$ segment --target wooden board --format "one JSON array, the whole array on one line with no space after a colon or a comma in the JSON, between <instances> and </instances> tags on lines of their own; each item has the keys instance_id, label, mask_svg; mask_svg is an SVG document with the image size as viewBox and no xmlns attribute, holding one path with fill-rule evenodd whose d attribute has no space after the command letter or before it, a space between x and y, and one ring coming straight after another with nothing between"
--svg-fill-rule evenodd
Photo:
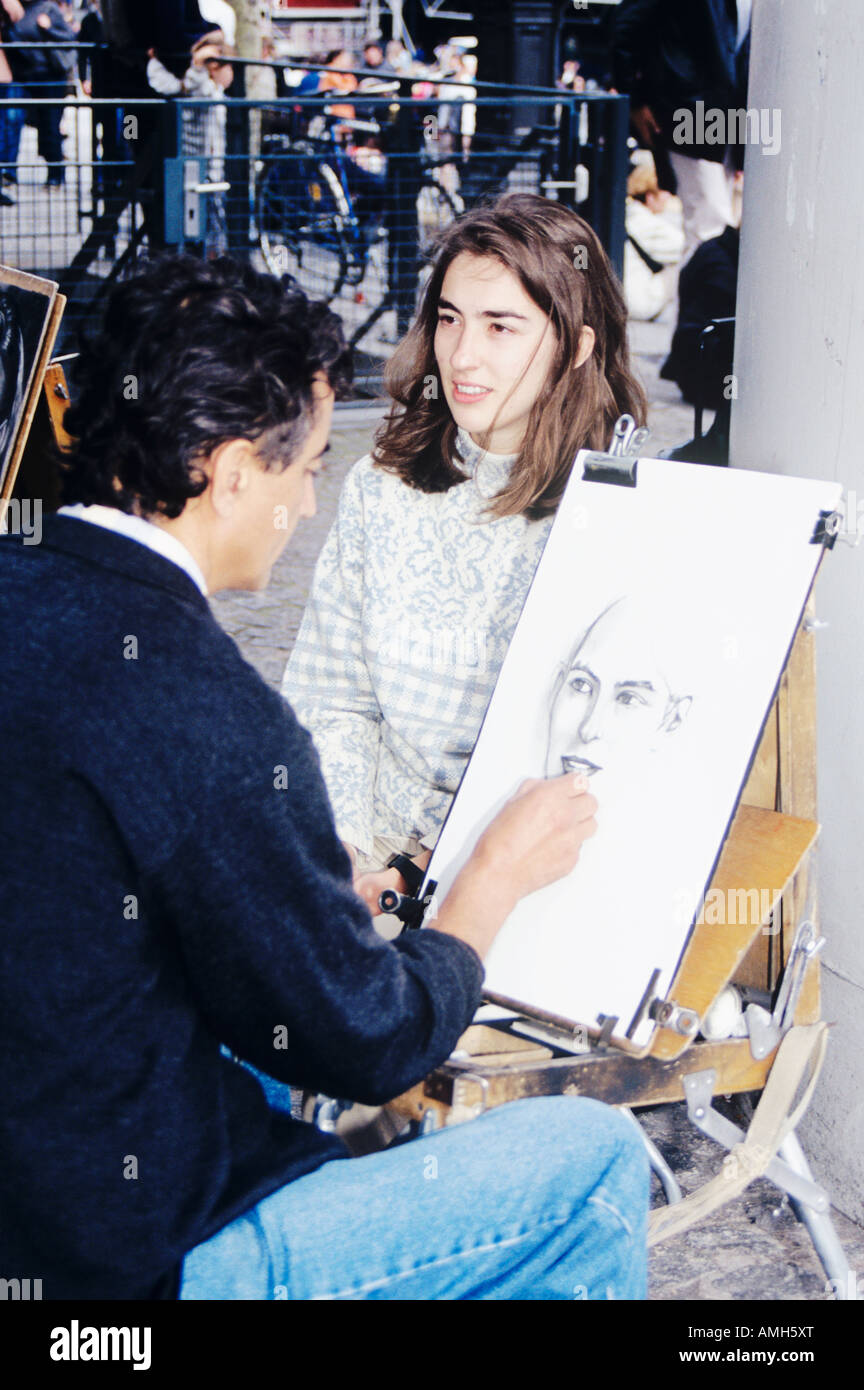
<instances>
[{"instance_id":1,"label":"wooden board","mask_svg":"<svg viewBox=\"0 0 864 1390\"><path fill-rule=\"evenodd\" d=\"M64 418L69 399L62 362L51 362L46 369L42 391L37 406L12 492L13 499L40 499L44 513L56 511L61 504L61 481L54 446L67 447L71 439L64 427Z\"/></svg>"},{"instance_id":2,"label":"wooden board","mask_svg":"<svg viewBox=\"0 0 864 1390\"><path fill-rule=\"evenodd\" d=\"M0 492L0 501L12 498L20 464L24 453L33 419L42 396L42 385L59 328L67 298L58 293L54 298L49 319L42 339L32 383L22 415L12 452Z\"/></svg>"},{"instance_id":3,"label":"wooden board","mask_svg":"<svg viewBox=\"0 0 864 1390\"><path fill-rule=\"evenodd\" d=\"M701 1017L738 968L752 942L771 915L765 906L777 903L791 881L818 832L818 823L743 805L736 814L710 887L722 898L706 897L706 903L721 902L725 908L725 920L717 924L706 909L705 921L696 925L677 974L668 995L683 1007L692 1008ZM651 1055L665 1060L679 1056L689 1044L689 1039L668 1029L657 1029L650 1048Z\"/></svg>"},{"instance_id":4,"label":"wooden board","mask_svg":"<svg viewBox=\"0 0 864 1390\"><path fill-rule=\"evenodd\" d=\"M617 1049L549 1062L527 1062L492 1067L480 1055L471 1063L444 1063L422 1082L392 1102L388 1109L417 1121L433 1110L443 1124L513 1100L553 1094L584 1095L615 1105L640 1106L684 1100L683 1076L709 1067L717 1071L716 1093L729 1094L762 1089L773 1061L774 1053L760 1061L753 1060L747 1040L730 1039L721 1042L693 1044L685 1056L666 1062L653 1057L634 1057Z\"/></svg>"},{"instance_id":5,"label":"wooden board","mask_svg":"<svg viewBox=\"0 0 864 1390\"><path fill-rule=\"evenodd\" d=\"M802 623L793 646L784 676L742 797L742 803L772 809L807 819L817 819L816 772L816 706L815 637ZM812 866L805 864L785 896L775 934L757 936L735 974L735 981L771 992L775 988L797 926L805 913ZM817 965L809 966L796 1013L796 1022L816 1022L820 1016L819 969ZM812 595L805 612L805 622L816 614Z\"/></svg>"}]
</instances>

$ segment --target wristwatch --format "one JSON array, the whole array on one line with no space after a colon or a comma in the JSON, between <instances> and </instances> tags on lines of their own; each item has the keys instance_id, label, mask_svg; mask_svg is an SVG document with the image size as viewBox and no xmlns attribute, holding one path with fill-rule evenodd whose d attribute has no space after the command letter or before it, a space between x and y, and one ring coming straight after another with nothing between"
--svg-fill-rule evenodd
<instances>
[{"instance_id":1,"label":"wristwatch","mask_svg":"<svg viewBox=\"0 0 864 1390\"><path fill-rule=\"evenodd\" d=\"M397 853L391 857L387 864L387 868L394 867L399 871L405 881L409 892L412 896L416 896L426 876L425 870L420 868L410 857L402 853Z\"/></svg>"}]
</instances>

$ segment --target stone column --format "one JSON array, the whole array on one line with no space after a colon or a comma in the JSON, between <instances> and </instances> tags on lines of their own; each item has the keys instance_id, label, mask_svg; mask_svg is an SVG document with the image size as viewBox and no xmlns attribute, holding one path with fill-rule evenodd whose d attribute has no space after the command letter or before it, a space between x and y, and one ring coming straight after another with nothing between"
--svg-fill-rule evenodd
<instances>
[{"instance_id":1,"label":"stone column","mask_svg":"<svg viewBox=\"0 0 864 1390\"><path fill-rule=\"evenodd\" d=\"M864 60L860 0L810 0L805 4L760 0L754 6L749 107L767 108L781 132L779 153L770 154L751 144L746 155L735 365L738 395L732 415L731 462L736 467L841 480L848 490L851 525L864 529L864 426L864 158L861 151ZM833 1023L828 1058L802 1137L811 1161L841 1209L864 1221L864 552L839 543L826 556L817 585L817 614L830 625L817 636L818 664L819 809L823 827L819 855L820 927L829 940L824 954L823 1013Z\"/></svg>"}]
</instances>

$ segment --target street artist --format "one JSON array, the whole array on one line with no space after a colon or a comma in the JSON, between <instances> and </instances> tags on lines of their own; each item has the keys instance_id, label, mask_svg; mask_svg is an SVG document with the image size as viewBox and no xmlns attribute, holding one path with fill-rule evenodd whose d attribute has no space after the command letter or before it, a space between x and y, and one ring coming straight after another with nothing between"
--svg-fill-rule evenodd
<instances>
[{"instance_id":1,"label":"street artist","mask_svg":"<svg viewBox=\"0 0 864 1390\"><path fill-rule=\"evenodd\" d=\"M578 774L525 785L488 829L430 927L387 942L375 932L340 842L311 740L282 699L247 665L211 613L206 595L225 589L261 589L298 520L314 514L314 481L348 360L336 316L248 267L178 258L144 269L112 290L104 326L83 357L66 423L76 443L63 462L65 507L45 520L41 545L0 537L0 737L3 743L0 1022L1 1273L40 1278L45 1299L499 1299L638 1298L645 1295L647 1164L635 1126L594 1100L554 1097L508 1104L477 1120L362 1158L349 1158L341 1141L269 1104L260 1077L378 1105L414 1084L450 1054L479 1004L483 955L518 898L572 871L597 809Z\"/></svg>"}]
</instances>

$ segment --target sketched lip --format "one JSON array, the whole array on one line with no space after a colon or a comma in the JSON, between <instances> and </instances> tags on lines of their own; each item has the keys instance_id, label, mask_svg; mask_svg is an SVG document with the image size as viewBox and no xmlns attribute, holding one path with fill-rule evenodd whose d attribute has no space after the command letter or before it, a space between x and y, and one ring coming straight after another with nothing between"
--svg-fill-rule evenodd
<instances>
[{"instance_id":1,"label":"sketched lip","mask_svg":"<svg viewBox=\"0 0 864 1390\"><path fill-rule=\"evenodd\" d=\"M576 772L581 772L590 777L595 773L602 770L600 766L587 759L574 755L564 755L561 759L563 769L565 773Z\"/></svg>"}]
</instances>

